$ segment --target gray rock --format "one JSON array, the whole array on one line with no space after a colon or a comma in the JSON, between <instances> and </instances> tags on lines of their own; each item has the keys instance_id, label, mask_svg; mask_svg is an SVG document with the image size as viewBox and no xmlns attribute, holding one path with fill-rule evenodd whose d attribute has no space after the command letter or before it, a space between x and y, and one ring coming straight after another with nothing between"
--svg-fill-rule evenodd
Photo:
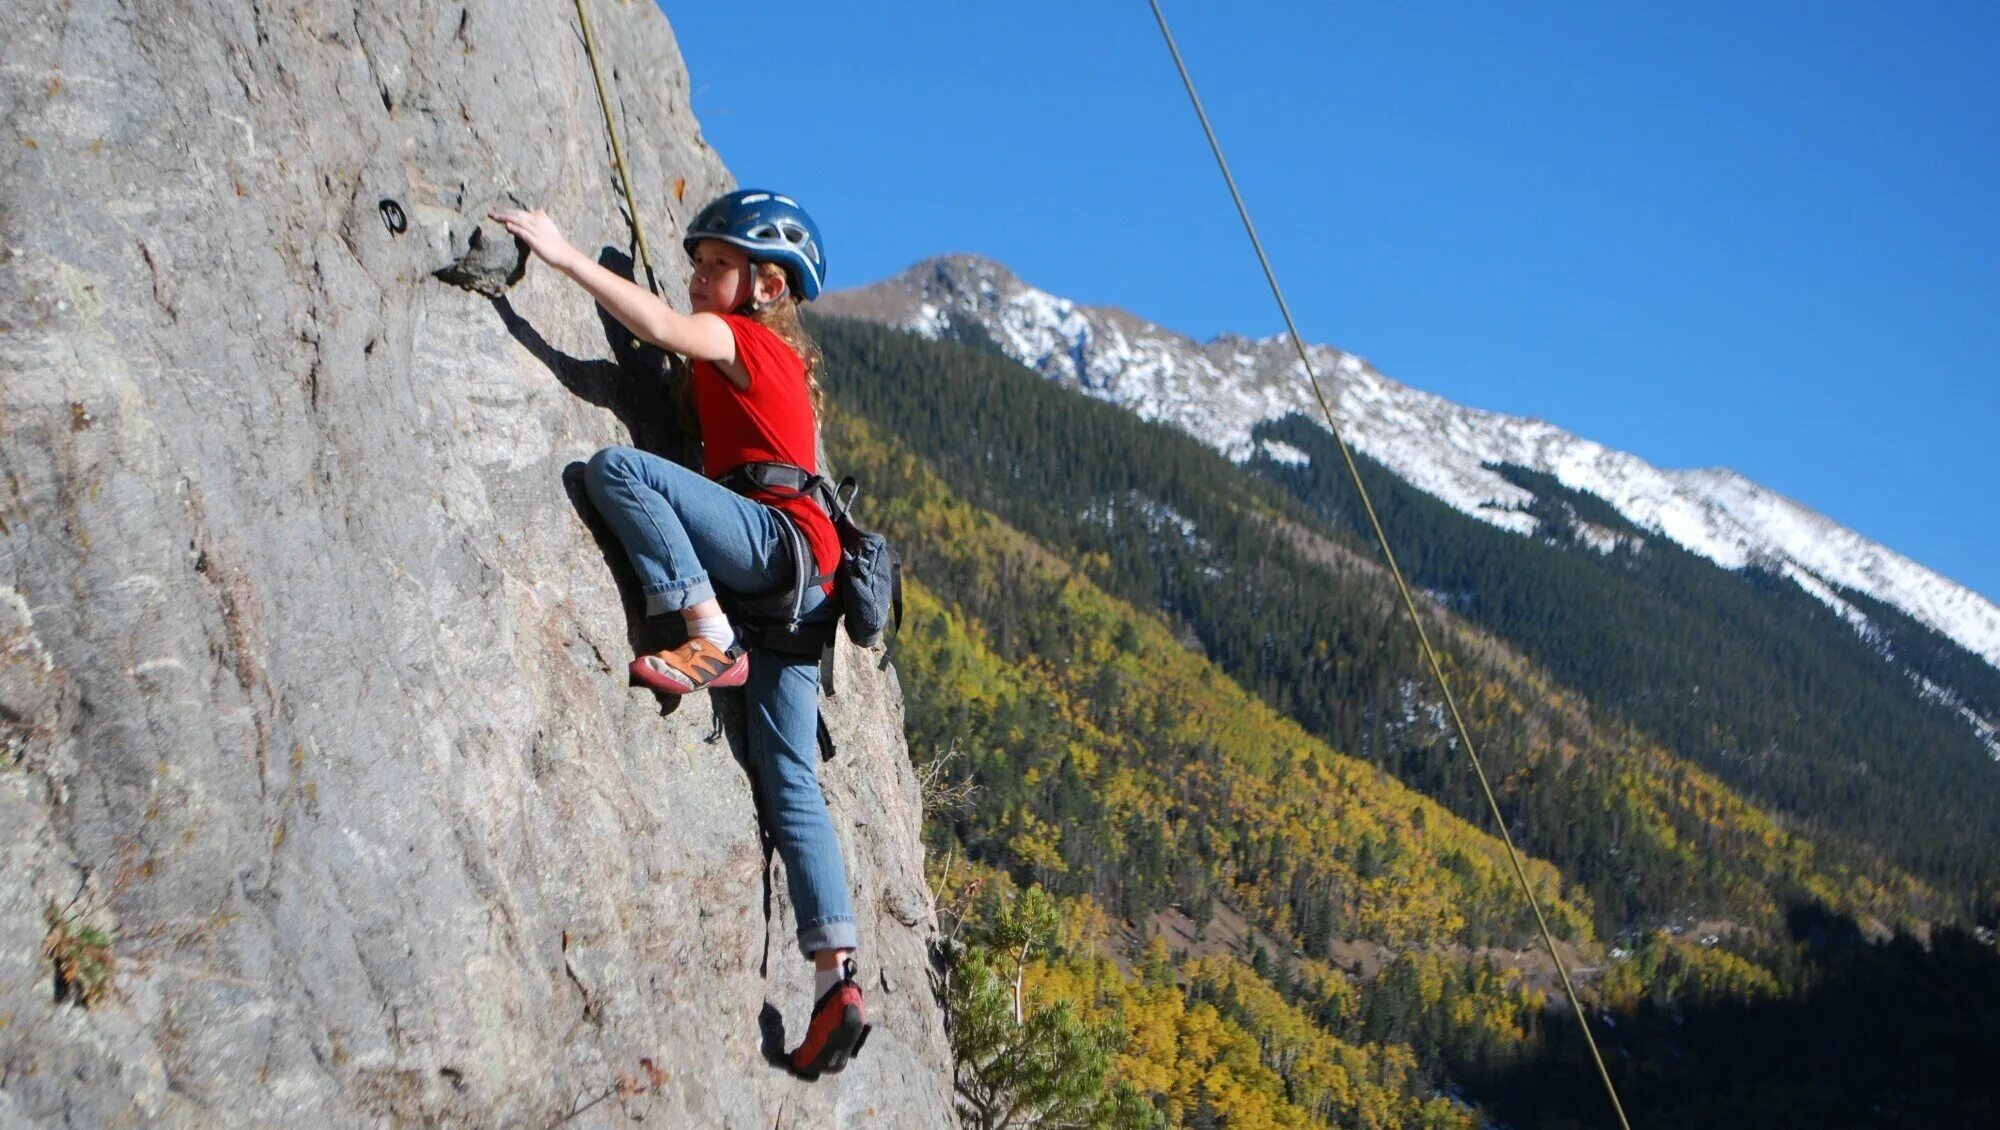
<instances>
[{"instance_id":1,"label":"gray rock","mask_svg":"<svg viewBox=\"0 0 2000 1130\"><path fill-rule=\"evenodd\" d=\"M925 971L935 916L923 881L917 800L894 673L849 650L828 719L843 751L822 773L855 886L875 1034L849 1071L807 1085L766 1062L773 1017L798 1038L812 994L777 865L762 850L738 728L708 743L712 711L740 720L740 703L697 696L672 709L627 684L621 666L648 637L617 548L586 513L573 464L609 442L678 450L670 372L605 325L581 290L539 268L492 300L441 283L495 200L546 206L576 243L619 263L630 244L592 84L569 4L25 0L0 12L0 909L0 1125L599 1125L643 1119L668 1126L950 1124L950 1055ZM694 122L675 40L655 5L591 2L653 245L671 250L688 212L731 182ZM113 970L95 1000L57 999L52 938L74 959L93 929L108 938ZM514 273L503 258L474 272L489 287Z\"/></svg>"},{"instance_id":2,"label":"gray rock","mask_svg":"<svg viewBox=\"0 0 2000 1130\"><path fill-rule=\"evenodd\" d=\"M437 272L438 279L490 297L498 298L524 277L530 256L524 243L495 222L484 221L470 229L466 252L449 266ZM393 235L407 228L400 205L386 200L380 207Z\"/></svg>"}]
</instances>

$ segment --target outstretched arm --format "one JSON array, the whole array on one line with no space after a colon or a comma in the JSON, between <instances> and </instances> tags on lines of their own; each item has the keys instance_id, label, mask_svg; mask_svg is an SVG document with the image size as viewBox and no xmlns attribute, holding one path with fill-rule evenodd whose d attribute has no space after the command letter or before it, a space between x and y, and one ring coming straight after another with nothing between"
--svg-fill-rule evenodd
<instances>
[{"instance_id":1,"label":"outstretched arm","mask_svg":"<svg viewBox=\"0 0 2000 1130\"><path fill-rule=\"evenodd\" d=\"M570 244L543 210L497 209L489 216L523 240L534 255L579 283L609 313L641 340L687 357L732 367L735 360L735 338L728 325L714 314L681 314L648 290L598 264Z\"/></svg>"}]
</instances>

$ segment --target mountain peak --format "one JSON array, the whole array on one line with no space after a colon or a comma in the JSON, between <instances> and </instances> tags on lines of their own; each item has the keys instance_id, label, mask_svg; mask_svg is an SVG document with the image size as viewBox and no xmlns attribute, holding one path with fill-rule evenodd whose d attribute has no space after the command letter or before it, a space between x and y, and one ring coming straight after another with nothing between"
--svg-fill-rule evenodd
<instances>
[{"instance_id":1,"label":"mountain peak","mask_svg":"<svg viewBox=\"0 0 2000 1130\"><path fill-rule=\"evenodd\" d=\"M1758 564L1813 578L1801 586L1818 595L1832 585L1867 593L1904 611L2000 667L2000 609L1993 602L1727 468L1671 471L1577 436L1544 421L1470 408L1399 384L1350 354L1326 346L1308 345L1342 433L1353 445L1417 487L1475 518L1521 534L1535 534L1540 523L1524 507L1535 495L1494 468L1512 464L1549 474L1566 487L1600 496L1636 524L1732 570ZM893 279L827 296L821 304L831 312L872 320L937 339L977 328L1019 362L1087 395L1116 402L1146 419L1173 424L1237 460L1275 451L1257 438L1259 426L1297 412L1317 421L1319 410L1283 333L1259 339L1224 332L1201 344L1118 309L1086 306L1035 288L995 261L952 254L924 261Z\"/></svg>"},{"instance_id":2,"label":"mountain peak","mask_svg":"<svg viewBox=\"0 0 2000 1130\"><path fill-rule=\"evenodd\" d=\"M1019 280L1009 268L998 261L973 253L950 253L925 259L907 269L903 277L921 278L928 277L941 282L984 281L1018 284Z\"/></svg>"}]
</instances>

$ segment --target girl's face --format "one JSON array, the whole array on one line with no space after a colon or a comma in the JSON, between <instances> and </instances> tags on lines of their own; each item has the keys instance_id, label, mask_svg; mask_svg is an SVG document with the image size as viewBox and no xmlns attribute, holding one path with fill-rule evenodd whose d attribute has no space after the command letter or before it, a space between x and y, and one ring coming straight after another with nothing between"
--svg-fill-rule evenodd
<instances>
[{"instance_id":1,"label":"girl's face","mask_svg":"<svg viewBox=\"0 0 2000 1130\"><path fill-rule=\"evenodd\" d=\"M774 300L783 290L767 281L758 279L746 252L737 246L714 239L703 239L696 243L690 256L692 271L688 285L691 307L694 312L727 313L737 310L752 297L754 287L761 302Z\"/></svg>"}]
</instances>

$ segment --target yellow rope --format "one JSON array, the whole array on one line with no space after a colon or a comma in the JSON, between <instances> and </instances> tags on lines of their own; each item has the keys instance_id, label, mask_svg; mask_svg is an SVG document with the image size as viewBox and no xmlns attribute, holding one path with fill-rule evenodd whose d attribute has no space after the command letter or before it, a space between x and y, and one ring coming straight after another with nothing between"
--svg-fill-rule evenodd
<instances>
[{"instance_id":1,"label":"yellow rope","mask_svg":"<svg viewBox=\"0 0 2000 1130\"><path fill-rule=\"evenodd\" d=\"M652 267L648 246L618 131L600 67L590 23L585 10L585 0L574 0L612 150L613 162L622 186L642 268L649 288L656 296L661 292Z\"/></svg>"},{"instance_id":2,"label":"yellow rope","mask_svg":"<svg viewBox=\"0 0 2000 1130\"><path fill-rule=\"evenodd\" d=\"M1438 658L1347 443L1340 432L1275 275L1170 30L1157 0L1148 1L1257 255L1328 428L1333 435L1402 600L1417 631L1421 649L1439 687L1474 770L1515 873L1535 917L1546 948L1558 972L1621 1128L1630 1130L1630 1126L1569 975L1532 888Z\"/></svg>"}]
</instances>

